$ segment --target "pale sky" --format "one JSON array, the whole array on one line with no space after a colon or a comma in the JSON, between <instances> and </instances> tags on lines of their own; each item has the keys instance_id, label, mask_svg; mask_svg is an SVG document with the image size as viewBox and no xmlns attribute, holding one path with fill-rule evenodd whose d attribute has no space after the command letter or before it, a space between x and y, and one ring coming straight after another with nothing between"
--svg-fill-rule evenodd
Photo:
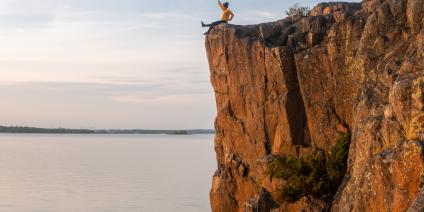
<instances>
[{"instance_id":1,"label":"pale sky","mask_svg":"<svg viewBox=\"0 0 424 212\"><path fill-rule=\"evenodd\" d=\"M209 73L204 46L204 38L202 34L206 29L200 28L200 19L209 22L219 18L220 13L215 0L21 0L0 0L0 125L79 128L121 128L166 129L213 128L213 123L216 112L214 94L209 81ZM229 5L235 14L234 24L252 24L273 21L283 18L285 9L297 2L307 6L314 5L321 1L313 0L231 0Z\"/></svg>"}]
</instances>

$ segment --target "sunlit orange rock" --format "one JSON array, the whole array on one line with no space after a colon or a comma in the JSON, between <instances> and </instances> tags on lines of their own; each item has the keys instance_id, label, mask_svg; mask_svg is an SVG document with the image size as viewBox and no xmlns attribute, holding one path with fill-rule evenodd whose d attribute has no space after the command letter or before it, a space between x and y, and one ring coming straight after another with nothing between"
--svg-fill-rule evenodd
<instances>
[{"instance_id":1,"label":"sunlit orange rock","mask_svg":"<svg viewBox=\"0 0 424 212\"><path fill-rule=\"evenodd\" d=\"M424 196L419 194L423 184L424 108L424 0L372 0L359 3L325 3L317 5L307 17L294 20L288 18L272 23L246 26L222 25L215 28L206 38L206 47L211 73L211 80L216 96L217 108L215 148L217 154L218 168L213 178L213 186L210 194L213 211L406 211L411 207L411 212L422 209ZM352 131L352 139L348 162L348 172L332 202L311 198L304 198L295 203L276 203L272 193L283 183L278 179L271 179L266 173L266 161L271 157L279 155L301 155L313 149L319 149L327 154L346 130Z\"/></svg>"}]
</instances>

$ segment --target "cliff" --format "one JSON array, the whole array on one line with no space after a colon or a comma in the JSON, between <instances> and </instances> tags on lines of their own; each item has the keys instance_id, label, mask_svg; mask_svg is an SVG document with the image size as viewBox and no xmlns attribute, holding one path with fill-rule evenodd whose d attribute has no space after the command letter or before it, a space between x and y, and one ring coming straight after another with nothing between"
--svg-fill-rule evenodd
<instances>
[{"instance_id":1,"label":"cliff","mask_svg":"<svg viewBox=\"0 0 424 212\"><path fill-rule=\"evenodd\" d=\"M217 154L218 168L214 176L210 197L213 211L408 211L422 210L424 199L423 177L424 159L424 0L368 0L361 3L322 3L313 8L308 16L287 18L276 22L245 26L219 25L206 38L206 47L211 73L211 81L215 91L217 107L215 149ZM316 155L313 165L323 162L322 169L326 169L341 138L351 134L347 161L340 160L336 165L345 169L334 191L326 191L324 186L310 190L304 183L314 172L301 170L300 174L302 189L287 186L290 181L297 180L281 174L271 174L273 161L282 161L285 165L294 161L298 168L312 160L301 159ZM319 180L329 183L330 169L319 174Z\"/></svg>"}]
</instances>

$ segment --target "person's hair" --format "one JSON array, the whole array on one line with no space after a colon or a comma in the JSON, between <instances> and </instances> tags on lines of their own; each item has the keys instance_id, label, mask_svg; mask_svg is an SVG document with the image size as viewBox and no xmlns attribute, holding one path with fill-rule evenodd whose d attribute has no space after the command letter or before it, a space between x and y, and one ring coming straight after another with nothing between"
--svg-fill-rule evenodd
<instances>
[{"instance_id":1,"label":"person's hair","mask_svg":"<svg viewBox=\"0 0 424 212\"><path fill-rule=\"evenodd\" d=\"M222 4L224 5L223 6L226 8L228 8L229 4L230 3L226 2Z\"/></svg>"}]
</instances>

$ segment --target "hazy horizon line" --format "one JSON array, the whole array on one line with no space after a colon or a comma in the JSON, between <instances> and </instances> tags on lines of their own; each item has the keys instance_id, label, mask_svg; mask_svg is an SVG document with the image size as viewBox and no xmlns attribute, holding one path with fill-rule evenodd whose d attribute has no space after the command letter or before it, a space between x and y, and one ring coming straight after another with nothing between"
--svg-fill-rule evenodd
<instances>
[{"instance_id":1,"label":"hazy horizon line","mask_svg":"<svg viewBox=\"0 0 424 212\"><path fill-rule=\"evenodd\" d=\"M14 126L0 125L0 128L24 128L43 129L60 129L79 130L124 130L153 130L151 131L160 130L168 130L172 131L183 130L216 130L213 128L186 128L174 129L170 129L146 128L93 128L87 128L81 127L83 128L62 127L61 126L57 127L40 127L34 126L16 125Z\"/></svg>"}]
</instances>

